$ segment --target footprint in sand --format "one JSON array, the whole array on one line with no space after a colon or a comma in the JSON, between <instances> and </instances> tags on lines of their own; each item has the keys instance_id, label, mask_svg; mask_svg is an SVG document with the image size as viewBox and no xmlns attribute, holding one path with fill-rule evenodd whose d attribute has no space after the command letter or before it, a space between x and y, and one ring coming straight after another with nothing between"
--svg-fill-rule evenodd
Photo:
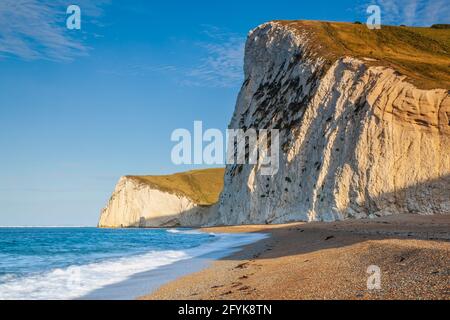
<instances>
[{"instance_id":1,"label":"footprint in sand","mask_svg":"<svg viewBox=\"0 0 450 320\"><path fill-rule=\"evenodd\" d=\"M222 288L225 286L223 285L219 285L211 287L211 289L217 289Z\"/></svg>"},{"instance_id":2,"label":"footprint in sand","mask_svg":"<svg viewBox=\"0 0 450 320\"><path fill-rule=\"evenodd\" d=\"M249 263L247 262L248 263L243 263L235 267L234 269L246 269L248 267Z\"/></svg>"},{"instance_id":3,"label":"footprint in sand","mask_svg":"<svg viewBox=\"0 0 450 320\"><path fill-rule=\"evenodd\" d=\"M247 291L252 289L252 288L248 286L244 286L238 289L240 291Z\"/></svg>"}]
</instances>

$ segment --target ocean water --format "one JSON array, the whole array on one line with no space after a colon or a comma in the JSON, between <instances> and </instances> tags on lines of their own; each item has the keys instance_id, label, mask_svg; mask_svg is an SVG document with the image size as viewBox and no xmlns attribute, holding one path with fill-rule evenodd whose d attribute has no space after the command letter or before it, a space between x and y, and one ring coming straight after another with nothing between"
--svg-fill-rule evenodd
<instances>
[{"instance_id":1,"label":"ocean water","mask_svg":"<svg viewBox=\"0 0 450 320\"><path fill-rule=\"evenodd\" d=\"M153 281L158 278L170 279L170 275L161 274L162 270L169 270L167 266L205 256L220 258L242 246L266 238L264 234L215 234L183 229L117 229L77 228L0 228L0 299L30 299L34 300L67 299L80 299L91 296L108 299L109 295L92 295L96 292L107 292L99 289L111 287L119 283L124 283L138 274L146 274L148 278L141 278L138 282ZM112 296L119 299L132 298L129 291L125 293L116 292ZM188 269L189 263L184 263L184 269ZM195 270L182 270L186 273ZM116 291L121 287L116 285Z\"/></svg>"}]
</instances>

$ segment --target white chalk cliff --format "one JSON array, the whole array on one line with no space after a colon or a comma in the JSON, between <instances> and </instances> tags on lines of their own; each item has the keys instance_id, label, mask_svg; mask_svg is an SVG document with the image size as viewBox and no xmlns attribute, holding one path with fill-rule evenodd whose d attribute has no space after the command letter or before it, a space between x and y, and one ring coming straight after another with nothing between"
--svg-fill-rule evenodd
<instances>
[{"instance_id":1,"label":"white chalk cliff","mask_svg":"<svg viewBox=\"0 0 450 320\"><path fill-rule=\"evenodd\" d=\"M214 204L217 200L223 185L223 169L193 171L169 176L147 177L126 176L120 179L107 205L102 211L98 226L103 228L138 227L144 228L155 227L198 227L210 223L212 219L217 221L217 210Z\"/></svg>"},{"instance_id":2,"label":"white chalk cliff","mask_svg":"<svg viewBox=\"0 0 450 320\"><path fill-rule=\"evenodd\" d=\"M447 89L420 90L394 70L383 66L370 66L365 59L359 59L349 56L338 59L330 66L312 47L317 47L307 30L299 30L278 22L271 22L261 26L251 32L246 45L245 66L245 79L230 126L232 128L280 129L282 149L279 172L272 177L263 176L259 165L227 166L225 184L220 203L220 224L232 225L239 224L282 223L296 221L329 221L404 213L427 214L450 214L450 102Z\"/></svg>"},{"instance_id":3,"label":"white chalk cliff","mask_svg":"<svg viewBox=\"0 0 450 320\"><path fill-rule=\"evenodd\" d=\"M245 79L229 128L280 129L280 169L274 176L263 176L260 165L229 165L226 169L223 191L217 206L203 207L184 194L156 188L134 178L126 177L120 181L107 207L102 214L99 225L105 227L140 227L258 224L300 221L330 221L405 213L429 215L434 214L450 214L450 101L448 88L426 90L417 88L413 81L387 65L372 63L373 59L344 55L331 61L324 57L324 49L308 28L294 28L289 23L269 22L251 31L247 40L245 58Z\"/></svg>"}]
</instances>

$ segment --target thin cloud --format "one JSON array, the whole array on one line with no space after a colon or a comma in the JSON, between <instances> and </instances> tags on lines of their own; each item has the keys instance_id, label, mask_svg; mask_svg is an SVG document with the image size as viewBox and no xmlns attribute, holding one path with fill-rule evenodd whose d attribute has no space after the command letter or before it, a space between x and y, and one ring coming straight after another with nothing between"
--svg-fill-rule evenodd
<instances>
[{"instance_id":1,"label":"thin cloud","mask_svg":"<svg viewBox=\"0 0 450 320\"><path fill-rule=\"evenodd\" d=\"M44 59L60 61L71 60L76 57L88 54L89 48L80 40L74 38L66 27L66 7L72 3L61 0L2 0L0 3L0 56L6 57L13 56L28 60ZM102 5L107 4L110 0L98 0L94 1L82 0L77 2L82 11L82 23L94 18L99 17L102 13Z\"/></svg>"},{"instance_id":2,"label":"thin cloud","mask_svg":"<svg viewBox=\"0 0 450 320\"><path fill-rule=\"evenodd\" d=\"M392 24L396 25L403 24L411 26L429 26L438 23L450 23L450 7L448 4L448 0L377 0L368 4L376 4L381 7L382 19L382 24Z\"/></svg>"},{"instance_id":3,"label":"thin cloud","mask_svg":"<svg viewBox=\"0 0 450 320\"><path fill-rule=\"evenodd\" d=\"M192 63L181 65L174 63L163 65L131 64L121 67L114 67L98 70L98 72L117 76L144 76L151 74L158 73L167 76L172 79L178 84L182 86L216 88L226 88L239 86L243 79L243 67L245 43L245 38L234 33L228 32L216 27L210 26L204 26L202 34L206 36L207 40L202 42L197 42L192 45L200 49L199 58Z\"/></svg>"},{"instance_id":4,"label":"thin cloud","mask_svg":"<svg viewBox=\"0 0 450 320\"><path fill-rule=\"evenodd\" d=\"M201 86L226 87L232 87L237 85L243 80L243 66L245 42L245 38L233 33L229 33L213 26L206 26L204 32L211 40L208 42L202 42L197 44L204 50L205 57L199 61L198 65L188 68L185 74L185 78L182 83L186 85Z\"/></svg>"}]
</instances>

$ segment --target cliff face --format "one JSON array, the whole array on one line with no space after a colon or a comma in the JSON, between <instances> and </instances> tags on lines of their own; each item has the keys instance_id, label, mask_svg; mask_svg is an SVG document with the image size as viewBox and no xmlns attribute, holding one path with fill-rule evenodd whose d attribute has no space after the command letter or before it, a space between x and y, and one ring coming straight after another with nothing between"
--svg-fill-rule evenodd
<instances>
[{"instance_id":1,"label":"cliff face","mask_svg":"<svg viewBox=\"0 0 450 320\"><path fill-rule=\"evenodd\" d=\"M379 31L369 31L366 27L349 24L310 22L280 22L266 23L251 32L246 45L245 78L230 126L234 129L280 129L280 170L273 176L263 176L260 165L227 166L224 182L223 171L187 173L168 177L128 177L122 178L100 220L100 227L156 227L282 223L296 221L329 221L404 213L424 214L450 214L450 100L449 95L450 35L448 30L430 30L426 28L384 27ZM224 188L218 205L214 206L224 183Z\"/></svg>"},{"instance_id":2,"label":"cliff face","mask_svg":"<svg viewBox=\"0 0 450 320\"><path fill-rule=\"evenodd\" d=\"M245 79L230 126L231 128L280 129L282 151L280 157L280 168L277 174L269 177L262 175L259 166L227 166L224 189L220 202L220 224L280 223L295 221L326 221L403 213L432 214L450 214L450 101L447 89L420 90L401 74L386 66L378 65L370 58L345 56L332 60L324 58L323 48L308 28L295 28L282 22L271 22L261 26L251 32L246 45L245 66Z\"/></svg>"},{"instance_id":3,"label":"cliff face","mask_svg":"<svg viewBox=\"0 0 450 320\"><path fill-rule=\"evenodd\" d=\"M217 210L214 204L217 200L223 184L223 169L194 171L170 176L150 177L122 177L116 187L106 208L102 211L98 227L110 228L131 227L196 227L211 223L212 220L217 221Z\"/></svg>"}]
</instances>

